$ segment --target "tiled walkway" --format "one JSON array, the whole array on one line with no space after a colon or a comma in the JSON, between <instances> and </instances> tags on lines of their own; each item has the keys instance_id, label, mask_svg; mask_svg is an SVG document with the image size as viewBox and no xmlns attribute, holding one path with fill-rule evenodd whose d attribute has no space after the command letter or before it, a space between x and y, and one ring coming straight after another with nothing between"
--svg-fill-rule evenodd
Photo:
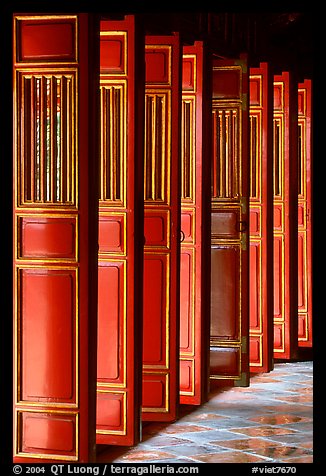
<instances>
[{"instance_id":1,"label":"tiled walkway","mask_svg":"<svg viewBox=\"0 0 326 476\"><path fill-rule=\"evenodd\" d=\"M143 441L135 447L99 447L97 462L134 463L271 463L313 463L313 396L312 392L313 378L313 362L276 363L273 372L252 376L250 380L250 387L240 387L217 389L211 392L208 402L199 407L181 405L179 420L172 424L147 423L143 428Z\"/></svg>"}]
</instances>

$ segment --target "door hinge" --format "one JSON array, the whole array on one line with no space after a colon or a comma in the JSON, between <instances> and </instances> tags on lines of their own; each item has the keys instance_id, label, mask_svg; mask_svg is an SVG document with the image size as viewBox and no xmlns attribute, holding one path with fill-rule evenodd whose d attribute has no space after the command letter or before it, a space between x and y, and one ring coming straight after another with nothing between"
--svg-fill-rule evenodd
<instances>
[{"instance_id":1,"label":"door hinge","mask_svg":"<svg viewBox=\"0 0 326 476\"><path fill-rule=\"evenodd\" d=\"M243 196L241 197L240 198L240 202L241 210L243 214L246 214L248 209L248 197L244 196Z\"/></svg>"},{"instance_id":2,"label":"door hinge","mask_svg":"<svg viewBox=\"0 0 326 476\"><path fill-rule=\"evenodd\" d=\"M241 107L243 111L247 111L248 105L248 97L247 93L243 93L241 97Z\"/></svg>"},{"instance_id":3,"label":"door hinge","mask_svg":"<svg viewBox=\"0 0 326 476\"><path fill-rule=\"evenodd\" d=\"M245 387L249 386L249 374L245 372L241 372L241 378L237 380L234 381L234 386L239 387Z\"/></svg>"},{"instance_id":4,"label":"door hinge","mask_svg":"<svg viewBox=\"0 0 326 476\"><path fill-rule=\"evenodd\" d=\"M241 249L244 251L248 250L247 249L247 235L244 231L241 235L241 239L240 241L241 245Z\"/></svg>"},{"instance_id":5,"label":"door hinge","mask_svg":"<svg viewBox=\"0 0 326 476\"><path fill-rule=\"evenodd\" d=\"M246 336L242 336L241 339L241 352L243 353L247 353L248 351L247 345L248 341L247 337Z\"/></svg>"}]
</instances>

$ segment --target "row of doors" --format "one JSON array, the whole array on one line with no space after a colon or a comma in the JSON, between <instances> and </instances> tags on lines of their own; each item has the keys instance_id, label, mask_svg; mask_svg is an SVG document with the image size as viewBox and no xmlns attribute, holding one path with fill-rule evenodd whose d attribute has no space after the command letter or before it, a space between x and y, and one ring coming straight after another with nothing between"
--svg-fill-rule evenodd
<instances>
[{"instance_id":1,"label":"row of doors","mask_svg":"<svg viewBox=\"0 0 326 476\"><path fill-rule=\"evenodd\" d=\"M96 443L131 445L141 440L141 421L175 421L179 403L200 404L207 399L209 383L249 385L249 371L262 362L256 358L255 345L259 356L271 353L271 280L265 297L265 263L274 263L269 238L257 244L271 220L271 204L265 217L263 191L267 179L258 178L258 169L272 182L272 160L263 158L267 122L257 121L272 110L270 95L268 108L260 103L266 94L253 83L245 56L232 61L215 57L202 41L183 47L178 34L145 37L136 17L128 14L123 20L102 19L100 23L90 14L14 16L14 128L15 132L14 225L14 349L14 394L15 398L14 451L16 461L40 460L93 461ZM256 275L252 279L254 239L248 233L254 207L262 213L255 218L261 226L255 236L255 251L267 261L256 261ZM284 208L288 202L283 144L273 163L278 163ZM292 330L294 311L290 320L283 314L274 318L274 329L282 328L283 343ZM260 296L255 319L250 318L250 347L249 342L249 295L251 309L256 292ZM302 164L310 162L306 151L309 138L302 133ZM259 114L248 101L250 84L250 102L257 91ZM309 113L302 114L302 130L309 130ZM285 243L280 263L289 266ZM288 125L283 121L280 130L288 137ZM286 225L281 223L284 244L287 236ZM268 76L262 73L259 88ZM100 30L100 49L95 33ZM282 105L288 100L284 89Z\"/></svg>"},{"instance_id":2,"label":"row of doors","mask_svg":"<svg viewBox=\"0 0 326 476\"><path fill-rule=\"evenodd\" d=\"M312 169L311 108L312 86L311 80L307 79L300 83L288 72L273 76L268 63L262 63L259 68L250 68L250 189L250 372L270 371L273 367L273 359L281 359L288 360L297 358L300 348L312 346Z\"/></svg>"}]
</instances>

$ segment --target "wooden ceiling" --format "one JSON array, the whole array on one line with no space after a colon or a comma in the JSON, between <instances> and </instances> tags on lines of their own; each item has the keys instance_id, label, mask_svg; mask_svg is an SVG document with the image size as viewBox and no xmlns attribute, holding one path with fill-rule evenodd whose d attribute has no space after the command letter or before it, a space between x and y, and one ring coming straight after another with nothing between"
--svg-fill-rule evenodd
<instances>
[{"instance_id":1,"label":"wooden ceiling","mask_svg":"<svg viewBox=\"0 0 326 476\"><path fill-rule=\"evenodd\" d=\"M249 60L253 65L260 61L271 61L275 70L290 69L295 70L300 77L312 77L313 71L313 40L315 15L305 12L282 12L278 13L240 12L235 13L223 12L167 12L143 13L145 28L148 33L159 33L163 34L169 31L179 31L185 42L191 42L195 39L208 39L216 52L222 56L233 56L245 51L249 54Z\"/></svg>"}]
</instances>

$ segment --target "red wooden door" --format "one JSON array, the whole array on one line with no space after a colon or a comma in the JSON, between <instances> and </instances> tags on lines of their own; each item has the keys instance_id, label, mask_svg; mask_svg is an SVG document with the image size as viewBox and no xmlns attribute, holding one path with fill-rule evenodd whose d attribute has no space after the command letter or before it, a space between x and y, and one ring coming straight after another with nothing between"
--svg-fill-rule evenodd
<instances>
[{"instance_id":1,"label":"red wooden door","mask_svg":"<svg viewBox=\"0 0 326 476\"><path fill-rule=\"evenodd\" d=\"M199 404L207 400L209 379L209 334L210 312L210 184L211 134L208 126L211 122L211 107L210 66L207 48L203 42L197 41L191 46L183 46L182 101L182 112L181 121L182 127L181 176L181 252L180 287L180 403Z\"/></svg>"},{"instance_id":2,"label":"red wooden door","mask_svg":"<svg viewBox=\"0 0 326 476\"><path fill-rule=\"evenodd\" d=\"M180 299L179 295L180 277L180 161L181 87L181 48L178 33L170 36L147 36L145 50L146 71L145 100L145 141L144 194L145 205L144 218L144 243L143 348L143 420L173 421L176 417L179 397L179 319Z\"/></svg>"},{"instance_id":3,"label":"red wooden door","mask_svg":"<svg viewBox=\"0 0 326 476\"><path fill-rule=\"evenodd\" d=\"M249 253L249 229L248 225L249 209L248 173L249 169L248 150L248 123L249 115L248 100L249 74L246 59L236 60L213 60L213 78L212 82L213 94L213 145L212 168L211 223L211 298L210 367L211 379L227 384L249 385L249 273L248 269Z\"/></svg>"},{"instance_id":4,"label":"red wooden door","mask_svg":"<svg viewBox=\"0 0 326 476\"><path fill-rule=\"evenodd\" d=\"M250 293L250 372L268 372L273 369L273 275L271 271L273 267L273 134L273 77L270 73L268 63L261 63L259 67L250 69L250 125L249 129L250 139L250 183L249 187L250 205L250 249L249 253L250 265L250 281L249 285Z\"/></svg>"},{"instance_id":5,"label":"red wooden door","mask_svg":"<svg viewBox=\"0 0 326 476\"><path fill-rule=\"evenodd\" d=\"M297 138L298 116L297 85L290 73L285 72L274 76L274 125L273 129L274 173L274 304L274 359L291 359L297 357L298 341L298 210L298 182L297 169L298 156Z\"/></svg>"},{"instance_id":6,"label":"red wooden door","mask_svg":"<svg viewBox=\"0 0 326 476\"><path fill-rule=\"evenodd\" d=\"M96 363L97 268L97 160L97 126L95 100L98 90L98 74L96 34L96 25L88 14L72 15L14 15L14 296L14 461L40 461L91 462L95 457Z\"/></svg>"},{"instance_id":7,"label":"red wooden door","mask_svg":"<svg viewBox=\"0 0 326 476\"><path fill-rule=\"evenodd\" d=\"M299 347L312 347L312 241L312 131L311 127L312 115L312 82L309 78L298 84L298 164L299 168L298 173L298 331Z\"/></svg>"},{"instance_id":8,"label":"red wooden door","mask_svg":"<svg viewBox=\"0 0 326 476\"><path fill-rule=\"evenodd\" d=\"M141 402L142 356L141 350L142 310L143 227L143 150L144 72L144 38L132 14L119 21L101 20L100 58L101 157L100 170L99 231L98 304L98 359L97 382L97 444L134 445L140 440L141 428L140 408Z\"/></svg>"}]
</instances>

